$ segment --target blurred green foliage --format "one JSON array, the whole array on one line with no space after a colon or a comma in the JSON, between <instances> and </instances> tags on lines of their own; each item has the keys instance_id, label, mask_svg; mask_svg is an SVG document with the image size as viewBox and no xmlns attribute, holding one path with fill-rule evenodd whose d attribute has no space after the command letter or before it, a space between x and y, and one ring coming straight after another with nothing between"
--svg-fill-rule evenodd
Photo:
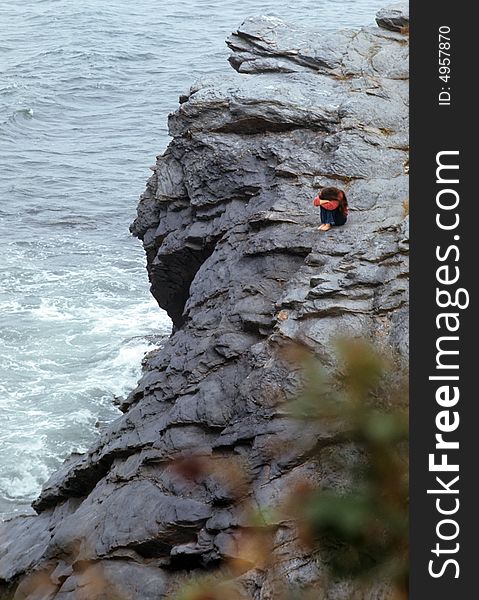
<instances>
[{"instance_id":1,"label":"blurred green foliage","mask_svg":"<svg viewBox=\"0 0 479 600\"><path fill-rule=\"evenodd\" d=\"M358 588L376 582L387 582L391 591L390 598L405 600L408 596L408 383L403 368L390 357L386 357L362 340L340 339L335 346L335 368L323 368L317 358L301 345L288 346L283 357L294 370L299 372L303 381L302 392L287 408L294 420L305 420L309 427L318 427L318 440L328 431L326 444L319 444L309 459L321 469L324 449L339 449L334 456L334 483L313 484L309 480L301 481L291 489L288 501L281 506L265 506L251 517L251 527L243 542L239 539L240 552L250 557L257 555L263 558L255 565L260 569L275 567L274 550L267 546L262 531L271 531L280 522L290 522L298 532L301 543L329 569L331 580L357 581ZM231 562L229 573L196 580L180 591L175 600L235 600L240 597L234 584L235 566ZM327 592L310 589L291 589L286 585L275 598L289 600L309 600L327 597ZM253 569L256 560L251 559Z\"/></svg>"},{"instance_id":2,"label":"blurred green foliage","mask_svg":"<svg viewBox=\"0 0 479 600\"><path fill-rule=\"evenodd\" d=\"M363 341L342 339L337 342L337 370L332 373L325 371L312 357L304 356L306 383L302 395L292 403L292 412L298 418L317 421L322 427L329 422L344 441L353 443L358 452L356 459L341 462L338 458L337 469L348 483L346 489L312 489L292 498L290 511L311 543L323 549L334 577L379 579L390 581L401 597L407 597L408 561L408 389L406 376L391 359L387 359Z\"/></svg>"}]
</instances>

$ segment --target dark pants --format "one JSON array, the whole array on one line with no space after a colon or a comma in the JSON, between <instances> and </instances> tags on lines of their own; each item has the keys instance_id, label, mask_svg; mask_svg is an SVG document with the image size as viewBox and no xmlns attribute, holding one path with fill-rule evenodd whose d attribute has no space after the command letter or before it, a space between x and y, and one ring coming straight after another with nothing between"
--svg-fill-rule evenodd
<instances>
[{"instance_id":1,"label":"dark pants","mask_svg":"<svg viewBox=\"0 0 479 600\"><path fill-rule=\"evenodd\" d=\"M335 226L341 226L345 224L347 220L347 216L342 214L339 208L332 210L327 210L320 206L320 215L322 224L329 224Z\"/></svg>"}]
</instances>

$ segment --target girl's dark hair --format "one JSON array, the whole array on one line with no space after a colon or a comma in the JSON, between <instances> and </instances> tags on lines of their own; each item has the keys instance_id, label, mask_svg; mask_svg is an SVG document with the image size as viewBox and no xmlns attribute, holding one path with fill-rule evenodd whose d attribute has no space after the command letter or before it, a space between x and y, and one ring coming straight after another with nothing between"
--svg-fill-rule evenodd
<instances>
[{"instance_id":1,"label":"girl's dark hair","mask_svg":"<svg viewBox=\"0 0 479 600\"><path fill-rule=\"evenodd\" d=\"M346 196L344 192L338 188L332 187L326 187L321 190L320 194L320 198L326 200L335 200L339 202L339 209L342 215L345 213L348 206L348 202Z\"/></svg>"}]
</instances>

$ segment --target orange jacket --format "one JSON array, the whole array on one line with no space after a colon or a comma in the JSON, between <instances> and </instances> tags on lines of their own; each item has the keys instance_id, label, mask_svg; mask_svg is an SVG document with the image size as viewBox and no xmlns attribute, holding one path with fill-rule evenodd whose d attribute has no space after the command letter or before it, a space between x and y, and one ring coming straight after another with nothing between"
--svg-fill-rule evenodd
<instances>
[{"instance_id":1,"label":"orange jacket","mask_svg":"<svg viewBox=\"0 0 479 600\"><path fill-rule=\"evenodd\" d=\"M335 200L330 200L321 204L320 200L321 200L320 196L317 196L314 200L314 206L318 207L319 206L320 206L325 209L331 211L336 210L339 206L339 201ZM344 215L348 215L348 208L345 208L343 213Z\"/></svg>"},{"instance_id":2,"label":"orange jacket","mask_svg":"<svg viewBox=\"0 0 479 600\"><path fill-rule=\"evenodd\" d=\"M325 209L328 210L335 210L337 209L339 205L339 201L333 200L328 201L324 203L321 206L320 200L321 200L319 196L317 196L314 200L314 206L320 206Z\"/></svg>"}]
</instances>

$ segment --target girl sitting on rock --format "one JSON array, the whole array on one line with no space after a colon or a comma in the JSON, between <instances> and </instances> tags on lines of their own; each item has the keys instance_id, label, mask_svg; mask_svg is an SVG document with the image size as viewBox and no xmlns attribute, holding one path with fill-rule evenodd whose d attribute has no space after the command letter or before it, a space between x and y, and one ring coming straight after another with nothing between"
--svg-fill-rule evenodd
<instances>
[{"instance_id":1,"label":"girl sitting on rock","mask_svg":"<svg viewBox=\"0 0 479 600\"><path fill-rule=\"evenodd\" d=\"M345 193L340 189L333 187L325 187L321 191L314 200L314 206L320 206L321 227L317 228L321 231L327 231L333 226L341 226L346 223L348 214L348 203Z\"/></svg>"}]
</instances>

